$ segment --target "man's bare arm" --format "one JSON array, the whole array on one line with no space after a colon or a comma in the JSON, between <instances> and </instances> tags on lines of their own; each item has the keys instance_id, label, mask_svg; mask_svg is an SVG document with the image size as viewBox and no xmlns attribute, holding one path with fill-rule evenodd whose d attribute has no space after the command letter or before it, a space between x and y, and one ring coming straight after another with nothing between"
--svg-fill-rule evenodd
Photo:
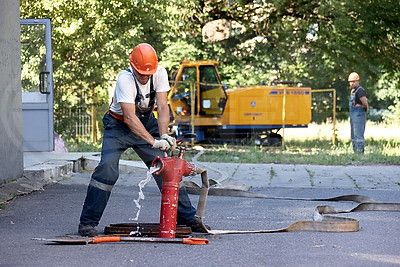
<instances>
[{"instance_id":1,"label":"man's bare arm","mask_svg":"<svg viewBox=\"0 0 400 267\"><path fill-rule=\"evenodd\" d=\"M159 132L160 136L161 136L168 133L168 128L170 119L169 108L167 100L167 96L168 92L157 92L156 95L157 102L158 122Z\"/></svg>"},{"instance_id":2,"label":"man's bare arm","mask_svg":"<svg viewBox=\"0 0 400 267\"><path fill-rule=\"evenodd\" d=\"M367 98L364 96L360 98L361 103L362 101L362 107L366 110L364 111L368 111L369 106L368 103Z\"/></svg>"}]
</instances>

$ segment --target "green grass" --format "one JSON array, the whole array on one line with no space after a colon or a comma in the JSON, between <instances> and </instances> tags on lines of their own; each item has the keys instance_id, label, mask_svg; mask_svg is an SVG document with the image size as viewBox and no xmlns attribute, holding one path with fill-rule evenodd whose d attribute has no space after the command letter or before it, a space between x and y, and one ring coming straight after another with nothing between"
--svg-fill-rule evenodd
<instances>
[{"instance_id":1,"label":"green grass","mask_svg":"<svg viewBox=\"0 0 400 267\"><path fill-rule=\"evenodd\" d=\"M266 147L251 145L246 146L232 145L213 145L201 146L206 152L197 160L212 162L264 163L314 164L325 165L354 165L377 164L391 164L400 165L400 137L398 134L400 127L368 123L366 130L366 142L364 154L355 154L352 150L348 132L348 121L338 123L338 141L336 146L332 146L331 139L331 126L312 124L307 129L288 129L285 133L285 149L283 150L279 147ZM70 152L78 151L83 152L89 151L92 152L100 151L101 143L93 144L83 142L77 143L73 143L67 142L67 147ZM133 150L129 149L123 154L122 159L129 160L140 160ZM191 161L192 157L199 152L188 145L189 150L185 154L185 159Z\"/></svg>"},{"instance_id":2,"label":"green grass","mask_svg":"<svg viewBox=\"0 0 400 267\"><path fill-rule=\"evenodd\" d=\"M100 152L101 150L101 142L94 143L87 141L81 141L75 142L71 140L64 140L65 145L68 150L68 152Z\"/></svg>"},{"instance_id":3,"label":"green grass","mask_svg":"<svg viewBox=\"0 0 400 267\"><path fill-rule=\"evenodd\" d=\"M337 165L353 165L376 164L400 164L400 147L398 143L390 141L385 141L367 140L366 145L366 150L364 154L357 154L352 151L350 144L340 143L336 146L332 147L329 141L313 140L308 140L303 142L297 141L290 141L286 143L286 149L270 147L254 146L220 145L220 146L215 145L201 146L206 151L203 155L199 157L198 161L217 162L259 163L277 163L300 164ZM199 145L186 151L184 158L189 161L197 154ZM123 159L130 160L140 160L133 150L128 150L123 154Z\"/></svg>"},{"instance_id":4,"label":"green grass","mask_svg":"<svg viewBox=\"0 0 400 267\"><path fill-rule=\"evenodd\" d=\"M278 147L247 146L229 145L213 145L201 146L206 152L198 158L199 161L216 162L260 163L277 163L300 164L339 165L391 164L400 165L400 143L392 140L387 141L383 140L366 140L365 154L357 154L353 152L349 143L339 143L334 148L328 140L309 140L301 141L297 140L286 142L285 151ZM100 150L100 145L80 144L74 147L76 151L84 152L89 151L91 152ZM132 149L128 149L123 155L121 159L139 161L140 159ZM189 161L199 152L195 148L188 147L189 150L185 152L185 159Z\"/></svg>"}]
</instances>

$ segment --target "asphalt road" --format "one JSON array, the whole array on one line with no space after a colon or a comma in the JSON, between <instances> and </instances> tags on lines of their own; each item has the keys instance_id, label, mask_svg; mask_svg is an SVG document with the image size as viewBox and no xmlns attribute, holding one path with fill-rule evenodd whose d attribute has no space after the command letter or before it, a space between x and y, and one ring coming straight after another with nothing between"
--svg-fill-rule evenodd
<instances>
[{"instance_id":1,"label":"asphalt road","mask_svg":"<svg viewBox=\"0 0 400 267\"><path fill-rule=\"evenodd\" d=\"M9 203L5 204L0 212L0 266L183 266L187 265L210 266L394 266L400 265L400 212L359 212L345 215L360 220L360 232L344 233L302 232L206 236L210 241L209 245L200 246L162 243L111 243L80 245L49 245L31 238L49 238L76 234L80 214L90 176L89 172L74 174L69 178L59 183L47 186L45 190L18 197ZM341 209L351 209L357 203L345 202L317 202L209 196L205 218L205 222L215 229L255 230L260 229L275 229L285 227L296 221L312 219L313 211L317 205L331 205ZM108 224L127 222L136 215L137 210L132 200L137 199L138 189L137 184L144 175L144 169L139 169L133 173L123 174L115 187L99 227L100 232ZM326 188L274 187L261 185L252 189L253 192L276 196L319 198L324 198L347 194L360 194L385 202L400 202L400 191L396 186L392 189L373 189L347 188ZM143 206L138 222L159 222L160 194L153 181L144 188L145 200L140 201ZM195 205L198 197L192 195L192 199Z\"/></svg>"}]
</instances>

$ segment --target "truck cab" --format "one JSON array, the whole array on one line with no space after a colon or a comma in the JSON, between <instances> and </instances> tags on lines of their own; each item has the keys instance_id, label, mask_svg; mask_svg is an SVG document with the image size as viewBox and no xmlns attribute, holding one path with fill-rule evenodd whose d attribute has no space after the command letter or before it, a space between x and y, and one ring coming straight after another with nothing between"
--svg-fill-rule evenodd
<instances>
[{"instance_id":1,"label":"truck cab","mask_svg":"<svg viewBox=\"0 0 400 267\"><path fill-rule=\"evenodd\" d=\"M169 103L174 116L180 117L182 119L191 115L198 116L222 116L227 100L227 95L221 83L221 80L216 67L218 63L215 61L192 61L184 60L179 70L173 73L173 79L170 93L169 94Z\"/></svg>"}]
</instances>

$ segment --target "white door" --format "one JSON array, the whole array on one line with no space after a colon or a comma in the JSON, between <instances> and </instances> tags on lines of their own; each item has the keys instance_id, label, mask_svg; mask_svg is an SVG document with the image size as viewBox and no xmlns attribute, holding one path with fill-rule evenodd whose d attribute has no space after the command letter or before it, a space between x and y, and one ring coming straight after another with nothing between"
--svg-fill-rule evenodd
<instances>
[{"instance_id":1,"label":"white door","mask_svg":"<svg viewBox=\"0 0 400 267\"><path fill-rule=\"evenodd\" d=\"M54 149L53 86L52 52L51 33L51 23L50 19L21 19L21 68L22 102L24 151L53 151Z\"/></svg>"}]
</instances>

